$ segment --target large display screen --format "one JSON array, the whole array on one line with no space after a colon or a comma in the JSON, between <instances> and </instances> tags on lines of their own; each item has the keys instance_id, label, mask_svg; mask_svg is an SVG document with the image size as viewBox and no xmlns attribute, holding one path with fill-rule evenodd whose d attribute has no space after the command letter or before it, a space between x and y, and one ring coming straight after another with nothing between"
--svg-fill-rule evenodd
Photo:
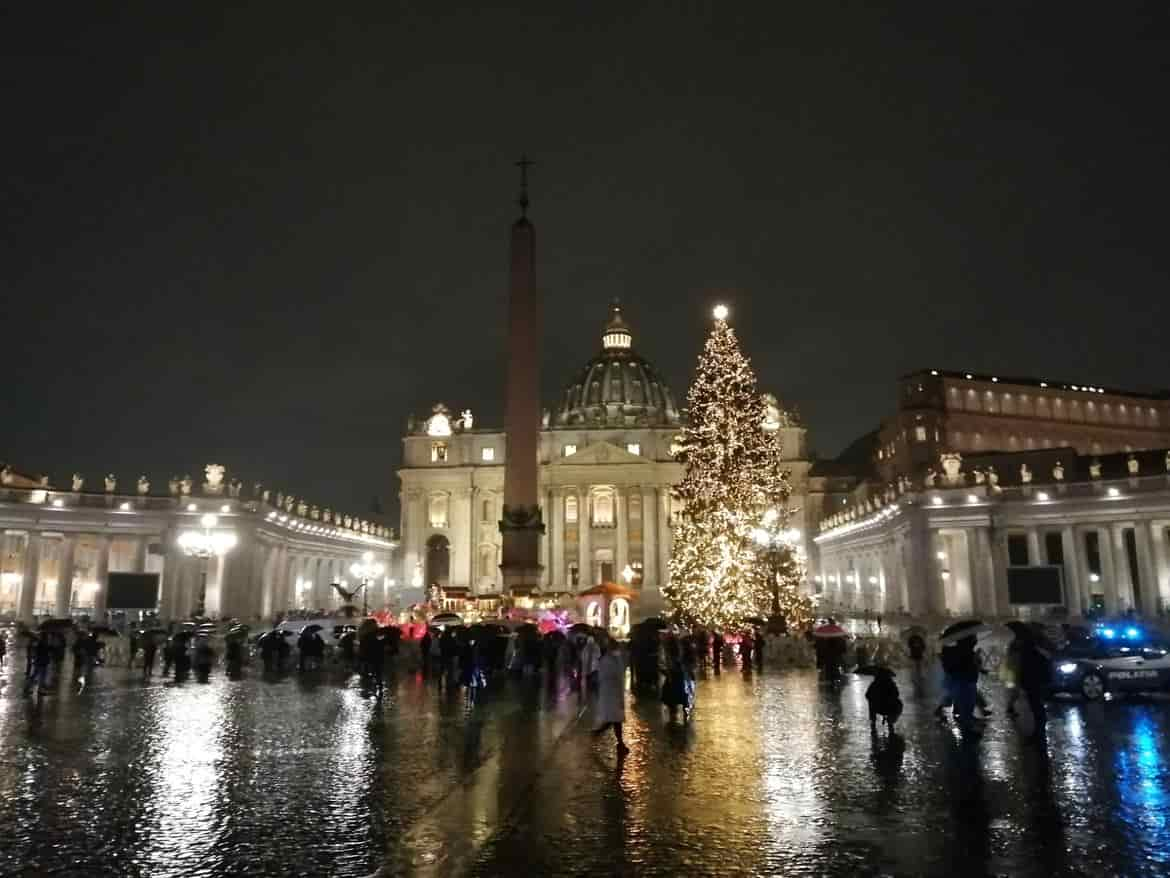
<instances>
[{"instance_id":1,"label":"large display screen","mask_svg":"<svg viewBox=\"0 0 1170 878\"><path fill-rule=\"evenodd\" d=\"M1037 604L1056 605L1063 604L1062 571L1059 566L1047 566L1008 567L1008 584L1009 600L1011 604Z\"/></svg>"},{"instance_id":2,"label":"large display screen","mask_svg":"<svg viewBox=\"0 0 1170 878\"><path fill-rule=\"evenodd\" d=\"M107 608L112 609L156 609L159 590L159 573L144 573L110 572L107 578Z\"/></svg>"}]
</instances>

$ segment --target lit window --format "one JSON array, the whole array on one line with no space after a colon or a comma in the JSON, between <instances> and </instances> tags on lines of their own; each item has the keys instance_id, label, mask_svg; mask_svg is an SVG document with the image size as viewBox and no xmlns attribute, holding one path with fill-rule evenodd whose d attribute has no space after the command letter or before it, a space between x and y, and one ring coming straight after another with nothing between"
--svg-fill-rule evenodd
<instances>
[{"instance_id":1,"label":"lit window","mask_svg":"<svg viewBox=\"0 0 1170 878\"><path fill-rule=\"evenodd\" d=\"M917 425L915 428L915 437L916 441L923 442L927 440L927 431L925 425Z\"/></svg>"},{"instance_id":2,"label":"lit window","mask_svg":"<svg viewBox=\"0 0 1170 878\"><path fill-rule=\"evenodd\" d=\"M432 442L431 447L431 458L432 462L440 462L445 463L448 459L448 446L446 442Z\"/></svg>"},{"instance_id":3,"label":"lit window","mask_svg":"<svg viewBox=\"0 0 1170 878\"><path fill-rule=\"evenodd\" d=\"M576 496L569 496L565 498L565 519L567 523L576 523L578 520L578 502Z\"/></svg>"},{"instance_id":4,"label":"lit window","mask_svg":"<svg viewBox=\"0 0 1170 878\"><path fill-rule=\"evenodd\" d=\"M436 494L429 497L428 510L428 515L430 527L435 528L446 528L448 525L448 498L446 494Z\"/></svg>"},{"instance_id":5,"label":"lit window","mask_svg":"<svg viewBox=\"0 0 1170 878\"><path fill-rule=\"evenodd\" d=\"M485 462L490 462L494 461L494 447L486 447L481 450L481 460Z\"/></svg>"},{"instance_id":6,"label":"lit window","mask_svg":"<svg viewBox=\"0 0 1170 878\"><path fill-rule=\"evenodd\" d=\"M627 443L626 448L627 452L634 455L640 455L640 443Z\"/></svg>"},{"instance_id":7,"label":"lit window","mask_svg":"<svg viewBox=\"0 0 1170 878\"><path fill-rule=\"evenodd\" d=\"M608 526L614 524L614 495L611 489L598 489L593 496L593 526Z\"/></svg>"},{"instance_id":8,"label":"lit window","mask_svg":"<svg viewBox=\"0 0 1170 878\"><path fill-rule=\"evenodd\" d=\"M577 446L574 444L567 444L563 446L563 456L567 457L572 455L577 452Z\"/></svg>"}]
</instances>

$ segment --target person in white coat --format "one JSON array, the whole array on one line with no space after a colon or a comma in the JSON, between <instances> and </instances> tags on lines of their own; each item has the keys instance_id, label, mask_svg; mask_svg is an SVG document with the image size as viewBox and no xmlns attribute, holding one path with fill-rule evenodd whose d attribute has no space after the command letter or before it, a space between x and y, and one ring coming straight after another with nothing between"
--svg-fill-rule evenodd
<instances>
[{"instance_id":1,"label":"person in white coat","mask_svg":"<svg viewBox=\"0 0 1170 878\"><path fill-rule=\"evenodd\" d=\"M596 691L599 662L601 655L601 650L594 635L589 635L581 651L581 675L586 685L582 687L582 696L586 691L591 692Z\"/></svg>"},{"instance_id":2,"label":"person in white coat","mask_svg":"<svg viewBox=\"0 0 1170 878\"><path fill-rule=\"evenodd\" d=\"M616 737L618 754L623 755L630 752L623 739L625 672L625 664L615 643L606 637L601 644L602 655L598 663L598 696L595 709L595 715L599 724L593 731L594 735L599 735L612 728Z\"/></svg>"}]
</instances>

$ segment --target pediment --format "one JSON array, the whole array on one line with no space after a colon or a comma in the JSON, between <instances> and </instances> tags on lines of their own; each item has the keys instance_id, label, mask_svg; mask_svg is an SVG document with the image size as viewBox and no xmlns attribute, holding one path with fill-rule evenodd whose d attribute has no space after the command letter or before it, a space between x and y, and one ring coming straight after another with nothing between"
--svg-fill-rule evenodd
<instances>
[{"instance_id":1,"label":"pediment","mask_svg":"<svg viewBox=\"0 0 1170 878\"><path fill-rule=\"evenodd\" d=\"M593 443L580 450L572 455L557 458L551 465L556 466L646 464L654 463L643 456L630 453L624 449L610 443L602 441Z\"/></svg>"}]
</instances>

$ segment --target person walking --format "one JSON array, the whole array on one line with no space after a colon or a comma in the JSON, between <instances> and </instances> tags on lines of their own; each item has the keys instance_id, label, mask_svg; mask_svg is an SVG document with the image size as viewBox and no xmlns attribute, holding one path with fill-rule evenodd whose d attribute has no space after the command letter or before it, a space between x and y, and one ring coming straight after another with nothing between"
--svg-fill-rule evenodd
<instances>
[{"instance_id":1,"label":"person walking","mask_svg":"<svg viewBox=\"0 0 1170 878\"><path fill-rule=\"evenodd\" d=\"M1051 658L1046 651L1042 649L1035 636L1029 634L1022 637L1017 636L1021 641L1018 656L1018 687L1023 693L1033 717L1034 729L1027 739L1035 743L1043 743L1045 739L1047 718L1046 701L1051 689Z\"/></svg>"},{"instance_id":2,"label":"person walking","mask_svg":"<svg viewBox=\"0 0 1170 878\"><path fill-rule=\"evenodd\" d=\"M589 635L581 652L581 672L585 685L582 689L582 693L597 691L599 676L599 664L602 654L602 650L594 635Z\"/></svg>"},{"instance_id":3,"label":"person walking","mask_svg":"<svg viewBox=\"0 0 1170 878\"><path fill-rule=\"evenodd\" d=\"M717 631L713 633L712 644L712 649L713 669L715 674L720 675L723 658L723 654L725 642L721 632Z\"/></svg>"},{"instance_id":4,"label":"person walking","mask_svg":"<svg viewBox=\"0 0 1170 878\"><path fill-rule=\"evenodd\" d=\"M150 677L153 673L153 667L157 651L157 639L153 634L149 633L144 637L143 650L143 672L144 677Z\"/></svg>"},{"instance_id":5,"label":"person walking","mask_svg":"<svg viewBox=\"0 0 1170 878\"><path fill-rule=\"evenodd\" d=\"M593 730L594 736L599 736L612 727L617 743L617 753L620 758L630 751L623 738L625 665L615 643L608 638L603 638L603 645L597 647L601 654L597 664L597 678L598 696L595 708L595 716L598 724Z\"/></svg>"},{"instance_id":6,"label":"person walking","mask_svg":"<svg viewBox=\"0 0 1170 878\"><path fill-rule=\"evenodd\" d=\"M47 688L49 671L53 660L52 646L46 633L35 638L29 649L30 655L29 673L26 679L24 694L29 695L35 686L39 694Z\"/></svg>"},{"instance_id":7,"label":"person walking","mask_svg":"<svg viewBox=\"0 0 1170 878\"><path fill-rule=\"evenodd\" d=\"M0 632L0 668L4 667L6 663L7 643L7 637L4 633Z\"/></svg>"}]
</instances>

